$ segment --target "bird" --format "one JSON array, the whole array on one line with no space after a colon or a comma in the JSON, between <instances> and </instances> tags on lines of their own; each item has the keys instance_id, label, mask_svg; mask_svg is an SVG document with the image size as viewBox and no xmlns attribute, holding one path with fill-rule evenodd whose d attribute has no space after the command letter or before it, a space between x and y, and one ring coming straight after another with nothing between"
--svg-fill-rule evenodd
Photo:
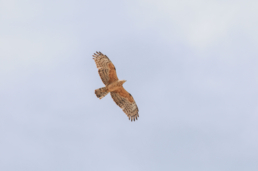
<instances>
[{"instance_id":1,"label":"bird","mask_svg":"<svg viewBox=\"0 0 258 171\"><path fill-rule=\"evenodd\" d=\"M116 73L116 69L114 65L108 57L100 52L97 51L97 52L92 55L97 67L99 75L102 81L105 85L106 86L95 90L95 93L98 98L101 99L107 95L109 93L110 93L112 98L117 105L122 109L129 119L129 120L134 121L138 119L139 115L139 110L137 105L134 99L131 94L126 91L123 86L123 84L127 81L125 80L119 80Z\"/></svg>"}]
</instances>

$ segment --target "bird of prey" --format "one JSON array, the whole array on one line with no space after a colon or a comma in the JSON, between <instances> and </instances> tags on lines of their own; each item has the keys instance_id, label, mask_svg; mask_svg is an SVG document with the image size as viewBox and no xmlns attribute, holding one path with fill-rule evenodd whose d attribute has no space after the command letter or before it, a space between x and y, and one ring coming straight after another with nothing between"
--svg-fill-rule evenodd
<instances>
[{"instance_id":1,"label":"bird of prey","mask_svg":"<svg viewBox=\"0 0 258 171\"><path fill-rule=\"evenodd\" d=\"M123 84L127 81L125 80L119 80L116 73L116 69L114 65L108 57L100 52L96 52L95 54L94 52L93 58L97 66L99 75L101 79L105 85L106 86L95 90L95 93L98 98L101 99L107 95L110 91L111 96L117 105L121 108L131 121L133 121L137 120L139 116L138 111L139 113L139 110L134 99L131 94L126 91L123 87Z\"/></svg>"}]
</instances>

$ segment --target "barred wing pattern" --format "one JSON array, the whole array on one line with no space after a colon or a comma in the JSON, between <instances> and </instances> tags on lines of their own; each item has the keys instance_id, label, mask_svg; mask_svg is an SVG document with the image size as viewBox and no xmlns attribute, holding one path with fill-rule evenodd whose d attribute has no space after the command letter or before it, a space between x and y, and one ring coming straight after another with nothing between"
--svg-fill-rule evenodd
<instances>
[{"instance_id":1,"label":"barred wing pattern","mask_svg":"<svg viewBox=\"0 0 258 171\"><path fill-rule=\"evenodd\" d=\"M122 86L121 88L115 91L111 92L111 96L117 105L121 108L131 121L135 121L135 119L137 120L139 116L138 111L139 113L139 110L136 104L136 103L130 93L128 93Z\"/></svg>"},{"instance_id":2,"label":"barred wing pattern","mask_svg":"<svg viewBox=\"0 0 258 171\"><path fill-rule=\"evenodd\" d=\"M93 58L97 66L98 70L98 72L104 84L107 85L113 82L118 80L115 67L108 57L100 52L96 52L95 54L94 52Z\"/></svg>"}]
</instances>

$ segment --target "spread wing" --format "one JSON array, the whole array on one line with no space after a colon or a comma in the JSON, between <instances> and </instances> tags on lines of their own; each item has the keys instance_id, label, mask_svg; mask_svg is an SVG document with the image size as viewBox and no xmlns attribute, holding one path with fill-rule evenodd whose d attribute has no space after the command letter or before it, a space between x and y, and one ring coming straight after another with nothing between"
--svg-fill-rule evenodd
<instances>
[{"instance_id":1,"label":"spread wing","mask_svg":"<svg viewBox=\"0 0 258 171\"><path fill-rule=\"evenodd\" d=\"M118 80L115 67L108 57L100 52L96 52L95 54L94 52L93 58L97 66L98 70L98 72L104 84L107 85L113 82Z\"/></svg>"},{"instance_id":2,"label":"spread wing","mask_svg":"<svg viewBox=\"0 0 258 171\"><path fill-rule=\"evenodd\" d=\"M138 111L139 113L139 110L136 104L136 103L130 93L128 93L122 86L121 88L115 91L111 92L111 96L115 102L125 113L128 116L129 120L133 121L137 120L139 116Z\"/></svg>"}]
</instances>

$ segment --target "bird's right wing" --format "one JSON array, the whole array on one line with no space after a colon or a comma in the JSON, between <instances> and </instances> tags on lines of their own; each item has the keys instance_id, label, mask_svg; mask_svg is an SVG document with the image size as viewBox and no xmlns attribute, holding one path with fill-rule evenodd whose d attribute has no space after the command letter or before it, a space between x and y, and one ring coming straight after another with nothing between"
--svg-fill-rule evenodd
<instances>
[{"instance_id":1,"label":"bird's right wing","mask_svg":"<svg viewBox=\"0 0 258 171\"><path fill-rule=\"evenodd\" d=\"M100 52L96 52L95 54L94 52L93 58L97 66L98 70L98 72L104 84L107 85L113 82L118 80L115 67L108 57Z\"/></svg>"}]
</instances>

